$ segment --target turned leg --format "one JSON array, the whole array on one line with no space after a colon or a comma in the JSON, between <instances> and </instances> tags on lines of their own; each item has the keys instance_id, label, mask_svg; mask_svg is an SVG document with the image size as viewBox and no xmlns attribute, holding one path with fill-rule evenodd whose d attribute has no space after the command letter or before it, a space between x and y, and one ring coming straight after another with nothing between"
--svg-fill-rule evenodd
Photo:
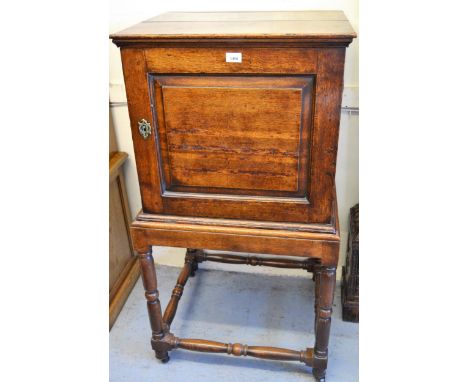
<instances>
[{"instance_id":1,"label":"turned leg","mask_svg":"<svg viewBox=\"0 0 468 382\"><path fill-rule=\"evenodd\" d=\"M167 306L163 316L163 322L170 328L178 307L179 301L182 296L186 283L189 277L192 273L192 271L194 276L193 263L196 262L194 253L188 250L185 258L185 263L183 268L177 280L176 285L173 290L170 301Z\"/></svg>"},{"instance_id":2,"label":"turned leg","mask_svg":"<svg viewBox=\"0 0 468 382\"><path fill-rule=\"evenodd\" d=\"M157 289L157 283L156 272L151 247L148 247L147 251L145 252L138 253L140 264L143 284L145 291L145 296L147 300L147 304L148 312L152 333L151 343L156 355L156 357L164 363L169 361L168 349L162 348L158 345L165 335L167 331L163 322L158 290Z\"/></svg>"},{"instance_id":3,"label":"turned leg","mask_svg":"<svg viewBox=\"0 0 468 382\"><path fill-rule=\"evenodd\" d=\"M315 282L315 295L314 308L315 320L314 325L314 329L315 335L317 332L317 320L318 316L317 312L318 306L319 286L320 282L319 271L318 273L319 268L317 265L314 269L313 273L314 275L313 279Z\"/></svg>"},{"instance_id":4,"label":"turned leg","mask_svg":"<svg viewBox=\"0 0 468 382\"><path fill-rule=\"evenodd\" d=\"M321 382L325 381L325 375L328 359L328 347L331 322L332 306L334 294L336 278L336 267L318 266L316 269L316 319L315 327L316 337L313 361L313 374L317 381Z\"/></svg>"}]
</instances>

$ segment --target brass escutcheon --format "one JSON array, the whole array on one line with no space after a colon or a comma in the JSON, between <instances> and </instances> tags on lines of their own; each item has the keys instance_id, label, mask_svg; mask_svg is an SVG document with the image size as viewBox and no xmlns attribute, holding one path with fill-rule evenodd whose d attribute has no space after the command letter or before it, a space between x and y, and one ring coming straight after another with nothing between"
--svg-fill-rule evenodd
<instances>
[{"instance_id":1,"label":"brass escutcheon","mask_svg":"<svg viewBox=\"0 0 468 382\"><path fill-rule=\"evenodd\" d=\"M145 140L148 138L151 133L151 127L150 123L145 120L146 119L142 119L138 122L138 126L140 134Z\"/></svg>"}]
</instances>

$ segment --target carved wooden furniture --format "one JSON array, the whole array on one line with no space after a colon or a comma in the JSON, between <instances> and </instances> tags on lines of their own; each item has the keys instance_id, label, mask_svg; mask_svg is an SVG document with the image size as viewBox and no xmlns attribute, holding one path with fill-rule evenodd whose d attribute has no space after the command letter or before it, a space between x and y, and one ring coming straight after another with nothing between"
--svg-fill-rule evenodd
<instances>
[{"instance_id":1,"label":"carved wooden furniture","mask_svg":"<svg viewBox=\"0 0 468 382\"><path fill-rule=\"evenodd\" d=\"M139 255L152 331L151 343L158 359L168 362L170 351L176 348L302 362L312 367L314 376L324 381L328 358L328 343L339 246L339 232L334 179L339 127L345 53L355 34L343 13L337 11L297 12L171 13L157 16L110 37L120 47L143 207L131 227L134 246ZM316 297L315 346L301 351L278 348L214 342L205 340L178 338L169 330L189 274L194 274L199 263L205 260L300 268L314 272ZM186 261L164 315L159 302L155 268L151 251L153 245L193 248L187 251ZM295 262L274 257L266 260L253 257L246 259L233 255L209 255L195 248L306 257Z\"/></svg>"},{"instance_id":2,"label":"carved wooden furniture","mask_svg":"<svg viewBox=\"0 0 468 382\"><path fill-rule=\"evenodd\" d=\"M131 216L128 204L124 180L122 167L128 155L122 152L118 152L112 124L110 124L110 135L109 139L110 145L109 171L110 175L109 184L109 328L112 327L127 298L140 274L138 262L133 250L130 232Z\"/></svg>"},{"instance_id":3,"label":"carved wooden furniture","mask_svg":"<svg viewBox=\"0 0 468 382\"><path fill-rule=\"evenodd\" d=\"M341 288L343 321L359 322L359 204L357 204L352 208L350 209L349 230L347 249L346 265L342 269L342 279Z\"/></svg>"}]
</instances>

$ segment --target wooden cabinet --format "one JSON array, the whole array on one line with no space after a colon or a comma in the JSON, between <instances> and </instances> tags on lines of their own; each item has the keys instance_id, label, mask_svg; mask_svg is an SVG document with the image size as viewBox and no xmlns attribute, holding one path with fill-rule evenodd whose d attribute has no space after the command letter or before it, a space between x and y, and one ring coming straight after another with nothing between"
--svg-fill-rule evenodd
<instances>
[{"instance_id":1,"label":"wooden cabinet","mask_svg":"<svg viewBox=\"0 0 468 382\"><path fill-rule=\"evenodd\" d=\"M332 224L334 178L342 92L345 49L351 38L336 40L328 35L316 36L314 43L305 37L284 37L277 43L265 37L262 45L244 40L200 41L198 36L185 34L201 22L174 22L166 27L169 32L174 25L188 29L176 37L148 34L167 22L156 18L114 36L114 42L120 44L144 213L286 222ZM151 136L142 140L138 126L143 120L150 124ZM353 34L342 15L341 20L339 33ZM242 62L226 62L228 53L237 53ZM300 28L292 21L290 27ZM212 21L206 21L210 29Z\"/></svg>"},{"instance_id":2,"label":"wooden cabinet","mask_svg":"<svg viewBox=\"0 0 468 382\"><path fill-rule=\"evenodd\" d=\"M111 116L109 115L110 122L109 187L109 327L111 328L117 318L119 313L139 276L139 266L137 258L134 254L131 238L130 231L131 216L128 204L124 180L122 167L128 156L126 153L117 151L117 145L113 128Z\"/></svg>"},{"instance_id":3,"label":"wooden cabinet","mask_svg":"<svg viewBox=\"0 0 468 382\"><path fill-rule=\"evenodd\" d=\"M313 358L310 351L299 359L314 367L314 375L319 379L323 377L326 368L329 321L339 246L339 233L334 180L338 141L345 51L355 34L343 13L335 11L298 12L166 13L110 36L120 48L143 208L132 225L132 234L135 248L140 255L153 331L153 347L159 360L168 361L168 350L182 346L182 339L174 340L168 329L189 271L183 270L172 303L162 318L151 255L151 245L161 245L308 257L312 263L300 265L308 269L314 264L318 302L317 339ZM187 263L193 268L198 261L208 258L188 251ZM190 342L185 348L196 350L201 347ZM210 344L203 348L214 350L217 345ZM271 260L268 264L290 264Z\"/></svg>"}]
</instances>

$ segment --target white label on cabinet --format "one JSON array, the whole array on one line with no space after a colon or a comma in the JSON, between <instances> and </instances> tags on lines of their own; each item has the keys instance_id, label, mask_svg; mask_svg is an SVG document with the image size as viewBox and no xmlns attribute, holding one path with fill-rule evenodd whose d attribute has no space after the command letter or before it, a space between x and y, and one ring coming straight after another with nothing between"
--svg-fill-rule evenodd
<instances>
[{"instance_id":1,"label":"white label on cabinet","mask_svg":"<svg viewBox=\"0 0 468 382\"><path fill-rule=\"evenodd\" d=\"M233 53L227 52L226 55L226 62L232 62L241 63L242 61L242 53Z\"/></svg>"}]
</instances>

